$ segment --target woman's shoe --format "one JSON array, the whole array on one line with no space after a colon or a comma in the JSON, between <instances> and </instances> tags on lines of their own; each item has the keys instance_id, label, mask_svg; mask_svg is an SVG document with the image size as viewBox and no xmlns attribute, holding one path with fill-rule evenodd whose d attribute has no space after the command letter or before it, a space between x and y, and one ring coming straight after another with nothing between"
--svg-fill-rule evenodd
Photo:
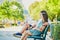
<instances>
[{"instance_id":1,"label":"woman's shoe","mask_svg":"<svg viewBox=\"0 0 60 40\"><path fill-rule=\"evenodd\" d=\"M16 33L12 35L16 37L18 38L21 38L22 34L20 33Z\"/></svg>"},{"instance_id":2,"label":"woman's shoe","mask_svg":"<svg viewBox=\"0 0 60 40\"><path fill-rule=\"evenodd\" d=\"M16 35L20 35L21 37L22 33L16 33Z\"/></svg>"}]
</instances>

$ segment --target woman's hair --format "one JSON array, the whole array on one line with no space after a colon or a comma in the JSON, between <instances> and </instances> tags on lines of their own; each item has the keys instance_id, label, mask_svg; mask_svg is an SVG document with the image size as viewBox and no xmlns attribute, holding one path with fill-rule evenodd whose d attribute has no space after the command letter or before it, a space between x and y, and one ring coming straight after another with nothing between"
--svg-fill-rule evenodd
<instances>
[{"instance_id":1,"label":"woman's hair","mask_svg":"<svg viewBox=\"0 0 60 40\"><path fill-rule=\"evenodd\" d=\"M41 12L41 13L43 17L45 22L48 22L48 16L46 11L44 10L42 11Z\"/></svg>"}]
</instances>

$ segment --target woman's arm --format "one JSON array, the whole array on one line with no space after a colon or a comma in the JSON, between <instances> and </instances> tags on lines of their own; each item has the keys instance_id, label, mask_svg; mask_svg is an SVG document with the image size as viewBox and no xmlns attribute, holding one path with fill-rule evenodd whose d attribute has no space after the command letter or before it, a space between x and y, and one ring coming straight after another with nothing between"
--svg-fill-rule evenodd
<instances>
[{"instance_id":1,"label":"woman's arm","mask_svg":"<svg viewBox=\"0 0 60 40\"><path fill-rule=\"evenodd\" d=\"M46 22L41 26L43 27L37 28L35 29L38 30L42 32L45 28L46 26L47 28L48 22Z\"/></svg>"},{"instance_id":2,"label":"woman's arm","mask_svg":"<svg viewBox=\"0 0 60 40\"><path fill-rule=\"evenodd\" d=\"M33 23L32 28L36 27L36 24L34 24Z\"/></svg>"}]
</instances>

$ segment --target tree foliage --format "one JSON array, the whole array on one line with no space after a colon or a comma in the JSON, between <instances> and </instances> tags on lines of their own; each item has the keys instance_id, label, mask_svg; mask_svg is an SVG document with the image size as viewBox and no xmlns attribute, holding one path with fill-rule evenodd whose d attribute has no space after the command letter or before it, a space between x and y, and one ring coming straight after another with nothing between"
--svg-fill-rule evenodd
<instances>
[{"instance_id":1,"label":"tree foliage","mask_svg":"<svg viewBox=\"0 0 60 40\"><path fill-rule=\"evenodd\" d=\"M55 19L57 15L57 19L60 19L60 14L59 16L60 12L59 9L60 11L60 6L59 8L60 4L60 0L43 0L39 2L37 2L37 1L31 4L29 8L29 11L32 18L38 20L39 18L39 12L42 10L46 10L48 14L50 20L51 19L53 22L54 17Z\"/></svg>"},{"instance_id":2,"label":"tree foliage","mask_svg":"<svg viewBox=\"0 0 60 40\"><path fill-rule=\"evenodd\" d=\"M23 20L24 19L23 12L23 6L19 3L15 1L8 2L10 1L6 0L0 5L0 16L1 20L6 18L10 19Z\"/></svg>"}]
</instances>

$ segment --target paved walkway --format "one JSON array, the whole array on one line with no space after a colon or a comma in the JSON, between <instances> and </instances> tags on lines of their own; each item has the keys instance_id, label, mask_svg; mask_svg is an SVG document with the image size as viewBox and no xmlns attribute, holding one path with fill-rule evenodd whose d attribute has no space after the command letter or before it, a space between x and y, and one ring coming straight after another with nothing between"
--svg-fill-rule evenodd
<instances>
[{"instance_id":1,"label":"paved walkway","mask_svg":"<svg viewBox=\"0 0 60 40\"><path fill-rule=\"evenodd\" d=\"M20 27L16 27L4 28L0 29L0 40L20 40L20 38L17 38L13 36L13 34L21 31L23 27L21 25ZM48 31L48 35L46 36L46 40L51 40L50 36L49 38L50 33ZM26 40L35 40L33 38L29 38Z\"/></svg>"}]
</instances>

